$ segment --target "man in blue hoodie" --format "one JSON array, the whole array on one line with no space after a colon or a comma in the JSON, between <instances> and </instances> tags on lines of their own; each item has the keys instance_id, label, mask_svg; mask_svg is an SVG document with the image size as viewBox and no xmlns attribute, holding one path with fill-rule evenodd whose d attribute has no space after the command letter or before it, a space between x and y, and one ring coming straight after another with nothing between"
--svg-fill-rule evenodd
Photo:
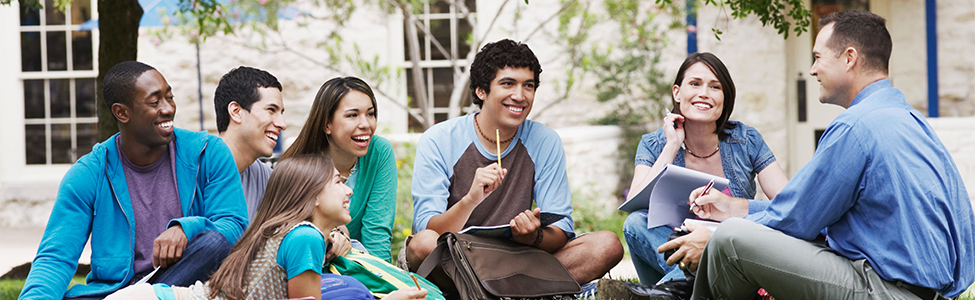
<instances>
[{"instance_id":1,"label":"man in blue hoodie","mask_svg":"<svg viewBox=\"0 0 975 300\"><path fill-rule=\"evenodd\" d=\"M19 299L97 299L148 276L151 283L187 286L198 280L204 280L218 267L246 226L246 209L239 177L229 148L216 135L173 128L175 105L171 88L163 76L153 67L130 60L116 65L106 74L103 87L106 105L118 121L120 133L94 146L91 152L75 163L63 177L49 222ZM67 288L89 236L91 240L91 270L85 284Z\"/></svg>"}]
</instances>

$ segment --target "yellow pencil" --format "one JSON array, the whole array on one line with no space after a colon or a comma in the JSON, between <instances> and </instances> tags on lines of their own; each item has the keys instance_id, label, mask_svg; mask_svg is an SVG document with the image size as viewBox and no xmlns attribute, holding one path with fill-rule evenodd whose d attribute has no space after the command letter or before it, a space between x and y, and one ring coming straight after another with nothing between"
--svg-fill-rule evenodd
<instances>
[{"instance_id":1,"label":"yellow pencil","mask_svg":"<svg viewBox=\"0 0 975 300\"><path fill-rule=\"evenodd\" d=\"M499 129L496 129L496 140L498 160L498 164L499 168L502 168L501 161L501 153L500 140Z\"/></svg>"},{"instance_id":2,"label":"yellow pencil","mask_svg":"<svg viewBox=\"0 0 975 300\"><path fill-rule=\"evenodd\" d=\"M414 282L418 290L421 290L421 288L415 276L411 273L410 275Z\"/></svg>"}]
</instances>

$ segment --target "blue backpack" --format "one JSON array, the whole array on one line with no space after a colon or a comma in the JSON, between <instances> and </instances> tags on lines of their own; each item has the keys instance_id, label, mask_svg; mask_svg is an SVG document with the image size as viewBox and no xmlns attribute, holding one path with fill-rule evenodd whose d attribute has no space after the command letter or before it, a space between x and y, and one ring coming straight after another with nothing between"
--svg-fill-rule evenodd
<instances>
[{"instance_id":1,"label":"blue backpack","mask_svg":"<svg viewBox=\"0 0 975 300\"><path fill-rule=\"evenodd\" d=\"M354 278L349 276L327 273L323 273L321 277L321 299L340 300L376 300L367 287Z\"/></svg>"}]
</instances>

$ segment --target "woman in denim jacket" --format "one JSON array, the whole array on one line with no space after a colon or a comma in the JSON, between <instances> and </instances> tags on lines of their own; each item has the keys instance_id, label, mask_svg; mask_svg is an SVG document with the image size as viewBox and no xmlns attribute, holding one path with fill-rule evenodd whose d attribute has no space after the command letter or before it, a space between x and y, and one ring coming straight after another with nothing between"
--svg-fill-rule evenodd
<instances>
[{"instance_id":1,"label":"woman in denim jacket","mask_svg":"<svg viewBox=\"0 0 975 300\"><path fill-rule=\"evenodd\" d=\"M729 189L725 191L735 197L755 198L756 188L754 180L756 176L764 192L769 199L773 198L787 182L786 176L758 131L740 122L728 120L733 110L735 95L735 87L727 68L714 54L704 52L689 55L679 69L673 88L673 109L664 119L663 128L643 136L637 150L634 175L629 192L641 191L668 163L730 179ZM657 249L675 230L664 226L647 229L647 210L638 210L629 215L624 226L624 233L633 261L642 284L649 285L677 280L668 284L677 288L690 287L678 265L668 266L661 253L657 253Z\"/></svg>"}]
</instances>

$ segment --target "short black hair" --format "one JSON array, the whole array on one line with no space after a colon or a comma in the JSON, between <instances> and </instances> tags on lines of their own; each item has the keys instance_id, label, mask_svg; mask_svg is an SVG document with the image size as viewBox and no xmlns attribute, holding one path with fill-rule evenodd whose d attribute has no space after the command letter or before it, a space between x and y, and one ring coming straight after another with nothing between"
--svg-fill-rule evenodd
<instances>
[{"instance_id":1,"label":"short black hair","mask_svg":"<svg viewBox=\"0 0 975 300\"><path fill-rule=\"evenodd\" d=\"M156 70L152 66L136 61L126 61L117 64L110 69L105 75L103 82L103 93L105 106L110 110L115 103L121 103L125 105L131 105L137 79L144 73L150 70Z\"/></svg>"},{"instance_id":2,"label":"short black hair","mask_svg":"<svg viewBox=\"0 0 975 300\"><path fill-rule=\"evenodd\" d=\"M472 102L480 108L483 104L483 99L480 99L476 93L476 89L479 87L487 93L490 93L490 83L497 75L497 71L507 67L520 68L527 67L534 73L535 88L540 84L539 78L542 71L539 61L527 44L513 41L509 39L504 39L496 42L487 44L477 53L471 66L470 79L470 88L472 96Z\"/></svg>"},{"instance_id":3,"label":"short black hair","mask_svg":"<svg viewBox=\"0 0 975 300\"><path fill-rule=\"evenodd\" d=\"M254 103L260 100L260 88L276 88L281 92L282 86L275 76L266 71L246 66L241 66L233 69L223 76L219 82L214 95L214 107L216 115L217 129L220 133L225 132L228 128L230 119L227 107L232 102L236 102L244 109L249 111Z\"/></svg>"},{"instance_id":4,"label":"short black hair","mask_svg":"<svg viewBox=\"0 0 975 300\"><path fill-rule=\"evenodd\" d=\"M830 14L819 19L819 29L833 23L833 33L826 46L839 54L848 47L852 47L858 50L864 62L863 66L868 70L888 72L889 62L892 49L892 40L886 27L884 18L867 11L857 10L849 10Z\"/></svg>"}]
</instances>

